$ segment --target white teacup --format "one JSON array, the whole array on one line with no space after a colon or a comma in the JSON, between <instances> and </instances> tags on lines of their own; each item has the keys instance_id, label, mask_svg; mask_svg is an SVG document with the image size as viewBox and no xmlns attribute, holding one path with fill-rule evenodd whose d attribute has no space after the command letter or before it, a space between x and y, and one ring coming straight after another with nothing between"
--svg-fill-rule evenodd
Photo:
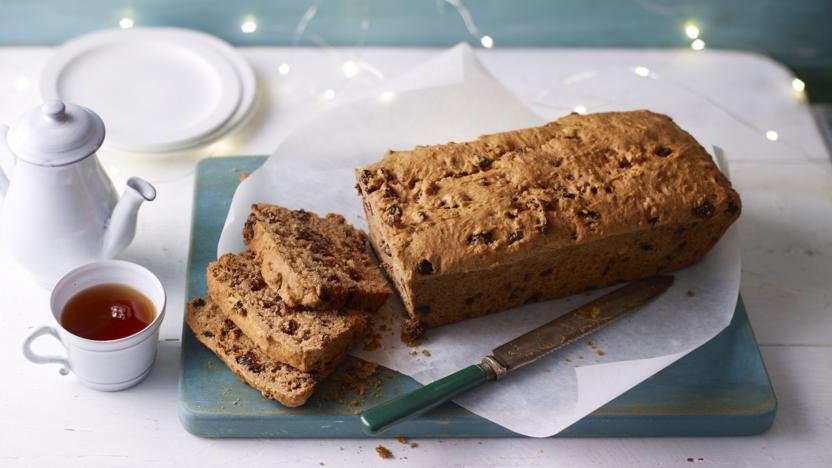
<instances>
[{"instance_id":1,"label":"white teacup","mask_svg":"<svg viewBox=\"0 0 832 468\"><path fill-rule=\"evenodd\" d=\"M166 297L164 287L156 276L144 267L130 262L115 260L107 260L84 265L66 274L53 289L50 302L51 310L57 326L43 326L33 331L23 343L23 354L30 361L38 364L57 363L72 371L81 383L96 390L107 391L123 390L137 384L147 376L155 360L159 331L165 312ZM144 294L154 305L157 315L150 324L140 331L121 339L101 341L86 339L73 334L61 326L61 315L66 304L77 293L96 285L116 283L128 286ZM61 341L67 356L37 355L30 346L41 335L50 335Z\"/></svg>"}]
</instances>

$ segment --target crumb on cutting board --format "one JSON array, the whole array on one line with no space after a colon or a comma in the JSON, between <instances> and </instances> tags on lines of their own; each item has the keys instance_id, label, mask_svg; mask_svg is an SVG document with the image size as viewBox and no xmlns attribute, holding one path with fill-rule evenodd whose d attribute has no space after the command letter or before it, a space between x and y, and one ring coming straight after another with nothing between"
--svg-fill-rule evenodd
<instances>
[{"instance_id":1,"label":"crumb on cutting board","mask_svg":"<svg viewBox=\"0 0 832 468\"><path fill-rule=\"evenodd\" d=\"M373 351L377 349L381 346L380 334L374 329L371 329L366 338L363 349L369 352Z\"/></svg>"},{"instance_id":2,"label":"crumb on cutting board","mask_svg":"<svg viewBox=\"0 0 832 468\"><path fill-rule=\"evenodd\" d=\"M382 387L384 379L389 379L393 374L378 371L378 364L373 362L359 360L351 363L344 369L332 376L330 380L336 383L332 391L321 395L321 401L335 401L341 405L360 406L365 405L367 397L380 398L384 393ZM353 414L357 415L361 414L361 410L354 410Z\"/></svg>"},{"instance_id":3,"label":"crumb on cutting board","mask_svg":"<svg viewBox=\"0 0 832 468\"><path fill-rule=\"evenodd\" d=\"M688 290L687 292L687 296L689 297L693 297L695 296L695 292L692 290Z\"/></svg>"},{"instance_id":4,"label":"crumb on cutting board","mask_svg":"<svg viewBox=\"0 0 832 468\"><path fill-rule=\"evenodd\" d=\"M424 349L423 351L422 349L422 354L426 357L430 357L431 355L430 351L428 349Z\"/></svg>"}]
</instances>

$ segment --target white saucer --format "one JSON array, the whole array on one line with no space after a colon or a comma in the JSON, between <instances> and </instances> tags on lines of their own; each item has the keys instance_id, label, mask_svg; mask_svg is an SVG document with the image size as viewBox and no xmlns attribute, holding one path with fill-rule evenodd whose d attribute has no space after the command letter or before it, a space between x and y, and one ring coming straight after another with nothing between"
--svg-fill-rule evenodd
<instances>
[{"instance_id":1,"label":"white saucer","mask_svg":"<svg viewBox=\"0 0 832 468\"><path fill-rule=\"evenodd\" d=\"M129 30L107 30L86 35L65 43L46 66L41 76L41 94L44 99L57 98L86 106L100 114L107 129L106 145L123 151L160 153L196 146L227 132L243 118L252 105L256 88L253 72L243 58L224 42L202 33L172 28L138 28Z\"/></svg>"}]
</instances>

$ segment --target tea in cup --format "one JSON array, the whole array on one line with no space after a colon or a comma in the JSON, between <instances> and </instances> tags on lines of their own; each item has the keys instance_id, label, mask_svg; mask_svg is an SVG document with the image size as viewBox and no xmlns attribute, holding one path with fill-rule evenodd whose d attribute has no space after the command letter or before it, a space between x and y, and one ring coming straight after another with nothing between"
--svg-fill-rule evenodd
<instances>
[{"instance_id":1,"label":"tea in cup","mask_svg":"<svg viewBox=\"0 0 832 468\"><path fill-rule=\"evenodd\" d=\"M143 266L124 261L108 260L88 264L71 271L58 282L52 293L50 304L56 326L44 326L34 330L23 343L24 357L36 364L56 363L73 372L82 384L97 390L114 391L129 388L144 379L150 371L155 359L160 325L164 317L166 298L164 289L159 279ZM60 341L66 351L65 356L46 356L35 353L30 345L42 335L51 335Z\"/></svg>"}]
</instances>

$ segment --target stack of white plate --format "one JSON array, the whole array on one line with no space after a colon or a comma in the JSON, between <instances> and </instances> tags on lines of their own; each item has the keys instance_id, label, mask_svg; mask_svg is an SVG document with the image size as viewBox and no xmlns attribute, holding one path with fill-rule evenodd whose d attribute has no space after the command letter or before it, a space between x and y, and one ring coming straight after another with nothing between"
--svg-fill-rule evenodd
<instances>
[{"instance_id":1,"label":"stack of white plate","mask_svg":"<svg viewBox=\"0 0 832 468\"><path fill-rule=\"evenodd\" d=\"M88 107L100 115L106 127L105 145L114 149L135 153L174 153L209 144L227 133L241 123L252 107L256 92L256 80L251 67L236 50L216 37L190 30L167 28L137 28L125 30L104 30L79 37L62 45L46 66L41 77L40 88L43 99L59 99Z\"/></svg>"}]
</instances>

